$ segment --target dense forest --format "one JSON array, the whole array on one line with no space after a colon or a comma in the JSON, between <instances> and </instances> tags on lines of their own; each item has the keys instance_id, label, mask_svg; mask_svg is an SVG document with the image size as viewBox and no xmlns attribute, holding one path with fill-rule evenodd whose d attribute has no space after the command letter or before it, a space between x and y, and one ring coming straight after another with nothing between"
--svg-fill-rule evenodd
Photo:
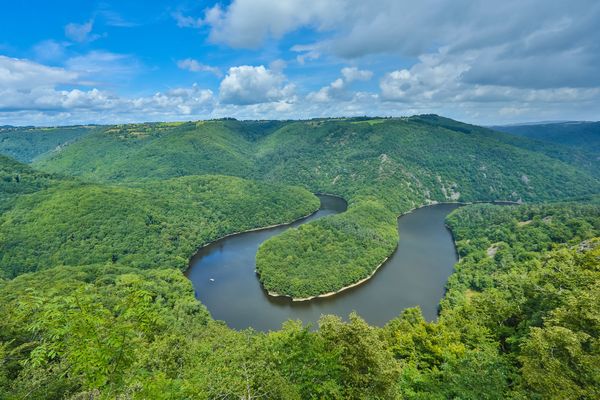
<instances>
[{"instance_id":1,"label":"dense forest","mask_svg":"<svg viewBox=\"0 0 600 400\"><path fill-rule=\"evenodd\" d=\"M497 126L491 127L500 131L541 141L554 143L566 146L575 149L588 151L592 153L596 153L600 152L600 122L594 122L574 121L572 122L563 122Z\"/></svg>"},{"instance_id":2,"label":"dense forest","mask_svg":"<svg viewBox=\"0 0 600 400\"><path fill-rule=\"evenodd\" d=\"M398 235L395 225L396 216L376 201L368 202L364 201L351 208L339 217L331 216L301 226L297 229L291 229L276 237L263 243L256 256L257 269L264 287L274 294L283 295L295 298L307 298L336 291L370 276L376 266L382 262L397 247ZM322 246L333 243L337 246Z\"/></svg>"},{"instance_id":3,"label":"dense forest","mask_svg":"<svg viewBox=\"0 0 600 400\"><path fill-rule=\"evenodd\" d=\"M565 145L553 143L539 147L540 142L428 115L405 118L364 118L299 121L212 121L121 125L91 128L89 132L55 147L45 145L47 139L32 133L31 166L0 155L0 365L0 398L12 399L440 399L597 399L600 395L600 306L600 184L586 158L574 157ZM415 207L442 201L522 200L527 204L504 206L477 203L459 208L447 218L460 258L448 282L437 321L425 321L418 308L397 310L398 317L381 327L369 326L359 315L322 317L316 327L289 320L276 332L236 331L211 317L182 273L197 247L234 232L291 221L317 210L320 201L309 191L339 194L349 201L348 211L311 222L264 242L257 256L259 277L267 290L294 297L306 297L333 291L367 277L397 247L396 217Z\"/></svg>"},{"instance_id":4,"label":"dense forest","mask_svg":"<svg viewBox=\"0 0 600 400\"><path fill-rule=\"evenodd\" d=\"M0 155L0 213L10 207L18 196L24 194L30 194L49 187L57 181L58 177L52 174L43 173L33 169L29 166L2 155Z\"/></svg>"},{"instance_id":5,"label":"dense forest","mask_svg":"<svg viewBox=\"0 0 600 400\"><path fill-rule=\"evenodd\" d=\"M4 154L21 162L29 163L41 156L61 151L60 150L84 136L105 129L101 126L79 126L57 127L38 128L32 127L22 127L0 126L0 154Z\"/></svg>"},{"instance_id":6,"label":"dense forest","mask_svg":"<svg viewBox=\"0 0 600 400\"><path fill-rule=\"evenodd\" d=\"M589 173L600 178L600 159L597 155L600 151L600 122L565 122L563 123L548 123L520 125L497 126L491 127L502 132L510 133L516 135L515 139L512 143L517 146L540 152L584 169ZM532 140L524 142L519 139L524 137Z\"/></svg>"},{"instance_id":7,"label":"dense forest","mask_svg":"<svg viewBox=\"0 0 600 400\"><path fill-rule=\"evenodd\" d=\"M0 266L1 276L11 278L22 273L60 265L74 265L108 262L141 268L162 267L186 269L190 258L198 247L228 234L274 224L287 223L313 212L319 207L319 200L303 188L255 182L233 177L208 176L176 178L159 182L147 182L135 187L74 183L57 184L47 190L17 199L10 210L0 215Z\"/></svg>"},{"instance_id":8,"label":"dense forest","mask_svg":"<svg viewBox=\"0 0 600 400\"><path fill-rule=\"evenodd\" d=\"M598 193L600 183L589 165L584 168L575 160L565 160L550 151L534 151L530 140L432 115L405 118L373 119L364 118L277 122L222 120L181 123L138 124L114 126L86 136L61 151L40 159L33 165L44 171L78 176L89 181L120 182L170 178L184 175L223 174L270 182L278 182L302 186L312 191L339 194L349 201L349 214L356 207L384 207L396 216L422 205L447 201L484 201L497 200L530 201L555 200ZM394 218L354 218L350 227L342 214L320 222L315 222L264 245L258 260L261 280L269 290L294 297L305 297L337 290L367 276L392 253L397 236ZM291 265L284 257L294 257L294 267L286 270L288 279L271 275L283 265ZM370 245L358 247L352 254L346 252L345 243L362 243L368 236ZM313 272L330 270L323 282ZM313 257L301 256L309 246ZM320 240L315 240L313 233L318 231ZM357 211L356 216L368 214Z\"/></svg>"},{"instance_id":9,"label":"dense forest","mask_svg":"<svg viewBox=\"0 0 600 400\"><path fill-rule=\"evenodd\" d=\"M0 283L0 353L4 360L0 367L0 394L5 398L135 398L190 399L266 397L276 399L346 398L467 399L537 398L542 399L596 399L600 394L600 379L596 371L600 356L600 310L597 306L600 286L600 208L592 205L566 204L562 205L470 206L459 209L447 219L457 239L461 260L452 276L438 322L425 322L418 309L407 309L381 329L370 326L354 314L347 323L335 316L323 316L316 331L291 321L275 332L234 331L211 319L205 308L194 299L191 284L176 269L143 269L107 264L67 267L59 266Z\"/></svg>"}]
</instances>

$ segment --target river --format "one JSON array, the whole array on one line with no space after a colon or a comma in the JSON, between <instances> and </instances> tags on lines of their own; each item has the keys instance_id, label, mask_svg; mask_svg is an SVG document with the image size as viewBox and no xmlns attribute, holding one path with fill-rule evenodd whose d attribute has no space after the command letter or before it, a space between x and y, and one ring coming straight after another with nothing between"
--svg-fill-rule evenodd
<instances>
[{"instance_id":1,"label":"river","mask_svg":"<svg viewBox=\"0 0 600 400\"><path fill-rule=\"evenodd\" d=\"M201 249L192 259L186 275L192 282L198 299L206 306L215 319L224 321L232 328L241 329L249 327L263 331L279 329L284 321L297 318L307 323L315 323L322 314L336 314L345 318L354 310L369 323L380 326L400 314L404 308L419 306L427 320L436 319L438 304L444 293L444 287L457 259L451 234L444 224L445 217L459 205L453 204L441 204L418 209L399 218L398 223L400 238L396 251L369 281L334 296L303 302L293 302L286 298L274 298L265 293L255 273L255 255L260 244L270 237L279 234L288 229L327 215L336 214L346 210L346 202L340 198L321 195L321 209L309 217L289 225L238 234L217 241Z\"/></svg>"}]
</instances>

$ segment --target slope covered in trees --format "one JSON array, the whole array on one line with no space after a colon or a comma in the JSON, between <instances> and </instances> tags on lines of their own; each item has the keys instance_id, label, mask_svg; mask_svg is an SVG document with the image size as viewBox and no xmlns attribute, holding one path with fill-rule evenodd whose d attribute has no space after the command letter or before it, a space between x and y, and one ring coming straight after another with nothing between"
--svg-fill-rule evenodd
<instances>
[{"instance_id":1,"label":"slope covered in trees","mask_svg":"<svg viewBox=\"0 0 600 400\"><path fill-rule=\"evenodd\" d=\"M600 122L566 122L564 123L534 124L501 126L491 127L497 130L515 135L515 140L510 141L514 145L543 153L557 159L584 169L589 173L600 178L600 159L597 155L600 151ZM524 142L522 138L532 139Z\"/></svg>"},{"instance_id":2,"label":"slope covered in trees","mask_svg":"<svg viewBox=\"0 0 600 400\"><path fill-rule=\"evenodd\" d=\"M191 256L198 247L228 234L269 225L289 222L315 211L319 206L318 198L301 188L255 182L233 177L219 176L191 176L157 182L151 181L135 186L115 186L72 182L55 185L48 189L16 199L12 208L0 216L0 276L10 278L23 273L60 265L76 265L108 262L143 268L170 267L185 269Z\"/></svg>"},{"instance_id":3,"label":"slope covered in trees","mask_svg":"<svg viewBox=\"0 0 600 400\"><path fill-rule=\"evenodd\" d=\"M598 180L583 169L546 154L528 149L530 141L436 116L373 120L364 118L277 122L221 120L192 123L123 125L89 135L49 158L39 161L34 165L46 171L77 175L89 180L114 181L166 178L184 175L217 173L304 186L312 191L339 194L349 201L349 211L375 201L397 216L415 207L438 201L553 200L597 193L600 187ZM271 239L261 252L258 265L263 283L282 280L270 275L287 263L282 257L293 257L295 268L287 269L289 280L298 283L284 289L280 283L272 287L299 298L306 294L338 289L369 274L394 250L390 243L396 240L395 219L386 217L386 227L364 216L368 213L355 212L351 230L341 214L290 232L284 236ZM334 278L319 284L313 271L327 271ZM315 257L302 257L308 245ZM321 240L315 241L311 234L319 230ZM352 253L343 247L352 243Z\"/></svg>"},{"instance_id":4,"label":"slope covered in trees","mask_svg":"<svg viewBox=\"0 0 600 400\"><path fill-rule=\"evenodd\" d=\"M448 218L462 257L448 285L449 290L437 322L425 322L418 309L409 309L382 328L371 327L354 314L347 323L334 316L322 317L318 330L310 330L291 321L277 332L234 331L211 319L204 308L194 299L191 284L174 269L143 270L109 264L74 267L56 267L0 282L0 358L0 396L9 399L111 398L224 399L263 397L274 399L446 399L450 398L473 399L596 399L600 395L597 368L600 357L600 310L597 306L600 284L600 214L599 205L555 204L512 206L473 205L459 209Z\"/></svg>"},{"instance_id":5,"label":"slope covered in trees","mask_svg":"<svg viewBox=\"0 0 600 400\"><path fill-rule=\"evenodd\" d=\"M375 266L383 260L396 248L398 241L398 234L395 224L396 216L378 202L366 201L360 203L337 219L332 216L323 218L311 224L305 224L296 229L288 230L274 240L267 240L261 246L256 256L257 270L264 288L273 294L305 299L327 293L332 293L366 278L372 274ZM323 247L323 244L336 244L333 246Z\"/></svg>"},{"instance_id":6,"label":"slope covered in trees","mask_svg":"<svg viewBox=\"0 0 600 400\"><path fill-rule=\"evenodd\" d=\"M0 128L0 153L25 163L29 163L41 156L49 153L56 152L84 136L103 129L101 126L83 126L49 127L40 128L32 127L20 127L4 126Z\"/></svg>"},{"instance_id":7,"label":"slope covered in trees","mask_svg":"<svg viewBox=\"0 0 600 400\"><path fill-rule=\"evenodd\" d=\"M13 201L18 195L32 193L47 188L60 179L50 174L37 171L26 165L7 157L0 155L0 213L10 207Z\"/></svg>"},{"instance_id":8,"label":"slope covered in trees","mask_svg":"<svg viewBox=\"0 0 600 400\"><path fill-rule=\"evenodd\" d=\"M146 124L117 126L85 137L51 157L35 163L42 170L80 176L93 180L128 180L146 178L165 178L206 173L215 173L302 184L314 190L331 191L352 198L362 195L374 195L398 210L421 204L428 200L442 201L456 199L465 201L502 199L509 200L536 200L560 198L567 195L564 184L569 183L571 192L590 192L589 185L599 183L579 170L545 155L517 147L512 136L434 116L417 116L412 118L372 120L352 119L276 122L221 120L192 123Z\"/></svg>"},{"instance_id":9,"label":"slope covered in trees","mask_svg":"<svg viewBox=\"0 0 600 400\"><path fill-rule=\"evenodd\" d=\"M596 153L600 152L600 122L573 121L575 122L568 122L546 123L517 125L495 126L493 128L500 131L541 141L554 143L564 145L572 148L586 151Z\"/></svg>"}]
</instances>

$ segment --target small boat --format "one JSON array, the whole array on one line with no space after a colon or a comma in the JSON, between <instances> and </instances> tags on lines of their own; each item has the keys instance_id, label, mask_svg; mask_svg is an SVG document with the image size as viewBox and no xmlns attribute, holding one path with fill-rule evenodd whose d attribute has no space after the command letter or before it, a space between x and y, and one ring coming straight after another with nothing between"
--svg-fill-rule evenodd
<instances>
[{"instance_id":1,"label":"small boat","mask_svg":"<svg viewBox=\"0 0 600 400\"><path fill-rule=\"evenodd\" d=\"M216 280L212 278L209 279L210 282L214 282Z\"/></svg>"}]
</instances>

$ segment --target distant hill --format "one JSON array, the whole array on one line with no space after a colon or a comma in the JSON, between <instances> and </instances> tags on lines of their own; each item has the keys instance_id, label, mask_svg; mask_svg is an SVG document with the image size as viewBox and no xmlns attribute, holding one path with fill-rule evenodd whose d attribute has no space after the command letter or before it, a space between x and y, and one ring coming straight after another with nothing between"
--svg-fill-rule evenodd
<instances>
[{"instance_id":1,"label":"distant hill","mask_svg":"<svg viewBox=\"0 0 600 400\"><path fill-rule=\"evenodd\" d=\"M571 147L588 152L596 153L596 155L600 155L600 122L573 122L563 122L531 124L496 126L490 128L508 133L546 142L549 142Z\"/></svg>"},{"instance_id":2,"label":"distant hill","mask_svg":"<svg viewBox=\"0 0 600 400\"><path fill-rule=\"evenodd\" d=\"M7 157L0 155L0 213L4 210L9 207L12 199L19 195L33 193L46 188L53 184L58 178L50 174L37 171L33 169L29 166Z\"/></svg>"},{"instance_id":3,"label":"distant hill","mask_svg":"<svg viewBox=\"0 0 600 400\"><path fill-rule=\"evenodd\" d=\"M289 222L315 211L319 205L319 199L304 189L256 182L235 177L219 176L184 177L156 182L148 182L132 187L120 185L88 184L75 181L57 182L44 190L36 190L31 170L27 170L27 175L20 174L22 181L11 186L26 191L28 196L14 196L9 203L10 208L0 212L0 278L10 278L23 273L60 265L75 265L105 263L118 263L139 268L171 267L185 269L191 256L199 246L229 234L263 226Z\"/></svg>"},{"instance_id":4,"label":"distant hill","mask_svg":"<svg viewBox=\"0 0 600 400\"><path fill-rule=\"evenodd\" d=\"M84 136L104 128L95 126L44 127L46 128L26 127L0 126L0 153L25 163L30 163L42 154L60 150L63 146L67 145Z\"/></svg>"},{"instance_id":5,"label":"distant hill","mask_svg":"<svg viewBox=\"0 0 600 400\"><path fill-rule=\"evenodd\" d=\"M537 151L535 141L431 115L406 118L379 119L327 119L283 122L220 120L184 123L138 124L116 126L91 133L59 151L40 158L34 165L43 170L81 176L89 180L110 181L171 178L179 176L217 173L270 181L302 185L314 191L337 193L350 199L373 195L397 213L434 201L512 200L550 200L598 192L598 182L588 171L566 156L562 159L548 151Z\"/></svg>"}]
</instances>

